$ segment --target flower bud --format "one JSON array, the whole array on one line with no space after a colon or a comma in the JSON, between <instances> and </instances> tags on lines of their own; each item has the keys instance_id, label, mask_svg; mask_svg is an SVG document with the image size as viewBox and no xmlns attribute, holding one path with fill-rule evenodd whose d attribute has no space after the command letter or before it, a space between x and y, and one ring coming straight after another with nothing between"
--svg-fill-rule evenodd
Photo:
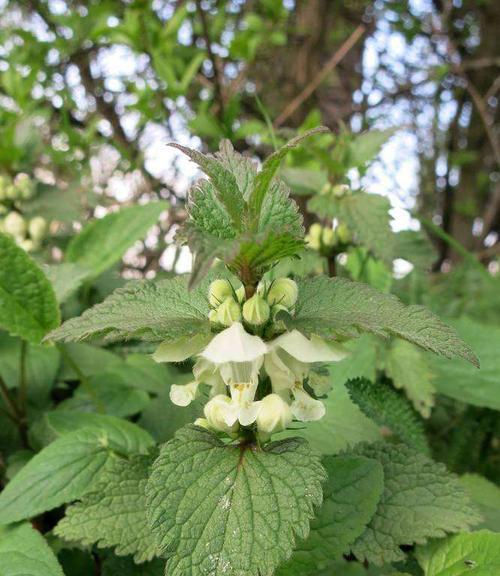
<instances>
[{"instance_id":1,"label":"flower bud","mask_svg":"<svg viewBox=\"0 0 500 576\"><path fill-rule=\"evenodd\" d=\"M8 212L8 208L2 204L0 204L0 217Z\"/></svg>"},{"instance_id":2,"label":"flower bud","mask_svg":"<svg viewBox=\"0 0 500 576\"><path fill-rule=\"evenodd\" d=\"M35 243L32 240L28 239L16 239L16 240L21 248L27 252L32 252L36 247Z\"/></svg>"},{"instance_id":3,"label":"flower bud","mask_svg":"<svg viewBox=\"0 0 500 576\"><path fill-rule=\"evenodd\" d=\"M195 399L199 383L196 381L194 381L184 385L179 385L173 384L170 388L169 396L172 403L178 406L185 407L187 406Z\"/></svg>"},{"instance_id":4,"label":"flower bud","mask_svg":"<svg viewBox=\"0 0 500 576\"><path fill-rule=\"evenodd\" d=\"M218 313L216 309L211 309L208 316L210 322L217 323L218 323Z\"/></svg>"},{"instance_id":5,"label":"flower bud","mask_svg":"<svg viewBox=\"0 0 500 576\"><path fill-rule=\"evenodd\" d=\"M238 428L238 422L235 422L232 426L228 426L224 417L228 410L232 402L230 398L222 393L213 397L204 407L204 414L209 426L215 430L228 433L235 432Z\"/></svg>"},{"instance_id":6,"label":"flower bud","mask_svg":"<svg viewBox=\"0 0 500 576\"><path fill-rule=\"evenodd\" d=\"M231 296L226 298L222 304L217 308L217 322L225 326L231 326L235 322L241 321L241 311L240 306Z\"/></svg>"},{"instance_id":7,"label":"flower bud","mask_svg":"<svg viewBox=\"0 0 500 576\"><path fill-rule=\"evenodd\" d=\"M215 308L225 301L228 297L232 297L234 293L233 288L231 284L228 280L224 279L217 279L212 282L209 287L208 299L211 306Z\"/></svg>"},{"instance_id":8,"label":"flower bud","mask_svg":"<svg viewBox=\"0 0 500 576\"><path fill-rule=\"evenodd\" d=\"M246 322L258 326L266 323L270 316L270 306L262 296L257 293L243 304L243 316Z\"/></svg>"},{"instance_id":9,"label":"flower bud","mask_svg":"<svg viewBox=\"0 0 500 576\"><path fill-rule=\"evenodd\" d=\"M344 223L340 223L337 227L336 229L336 233L338 238L341 243L345 244L349 243L352 239L352 237L351 233L349 229Z\"/></svg>"},{"instance_id":10,"label":"flower bud","mask_svg":"<svg viewBox=\"0 0 500 576\"><path fill-rule=\"evenodd\" d=\"M239 303L242 303L245 299L245 290L244 286L240 286L236 291L236 296Z\"/></svg>"},{"instance_id":11,"label":"flower bud","mask_svg":"<svg viewBox=\"0 0 500 576\"><path fill-rule=\"evenodd\" d=\"M7 216L4 221L4 229L6 233L16 237L24 237L27 228L26 223L24 219L18 212L12 211Z\"/></svg>"},{"instance_id":12,"label":"flower bud","mask_svg":"<svg viewBox=\"0 0 500 576\"><path fill-rule=\"evenodd\" d=\"M315 239L320 240L322 233L322 225L316 222L311 225L309 229L309 236L313 239Z\"/></svg>"},{"instance_id":13,"label":"flower bud","mask_svg":"<svg viewBox=\"0 0 500 576\"><path fill-rule=\"evenodd\" d=\"M14 185L10 184L5 188L5 195L7 199L13 200L17 200L18 198L18 191L17 189Z\"/></svg>"},{"instance_id":14,"label":"flower bud","mask_svg":"<svg viewBox=\"0 0 500 576\"><path fill-rule=\"evenodd\" d=\"M288 278L279 278L273 282L267 296L268 303L272 305L280 304L290 309L295 305L298 297L298 286L294 281Z\"/></svg>"},{"instance_id":15,"label":"flower bud","mask_svg":"<svg viewBox=\"0 0 500 576\"><path fill-rule=\"evenodd\" d=\"M329 227L325 227L323 230L322 235L322 244L327 247L334 247L337 242L336 234L334 230L333 229Z\"/></svg>"},{"instance_id":16,"label":"flower bud","mask_svg":"<svg viewBox=\"0 0 500 576\"><path fill-rule=\"evenodd\" d=\"M283 310L287 312L289 312L289 309L285 306L281 304L276 304L272 306L271 311L273 321L274 321L276 316L278 313L278 312Z\"/></svg>"},{"instance_id":17,"label":"flower bud","mask_svg":"<svg viewBox=\"0 0 500 576\"><path fill-rule=\"evenodd\" d=\"M332 187L330 183L328 182L324 184L324 185L320 191L320 195L328 195L331 193L332 189Z\"/></svg>"},{"instance_id":18,"label":"flower bud","mask_svg":"<svg viewBox=\"0 0 500 576\"><path fill-rule=\"evenodd\" d=\"M41 242L45 236L48 228L46 220L40 216L36 216L29 222L28 229L30 237L35 241Z\"/></svg>"},{"instance_id":19,"label":"flower bud","mask_svg":"<svg viewBox=\"0 0 500 576\"><path fill-rule=\"evenodd\" d=\"M292 421L292 413L290 408L286 402L277 394L269 394L261 400L259 411L256 421L259 432L263 432L269 434L285 430Z\"/></svg>"},{"instance_id":20,"label":"flower bud","mask_svg":"<svg viewBox=\"0 0 500 576\"><path fill-rule=\"evenodd\" d=\"M198 418L194 421L194 425L200 427L207 429L210 429L210 425L207 419L203 418Z\"/></svg>"},{"instance_id":21,"label":"flower bud","mask_svg":"<svg viewBox=\"0 0 500 576\"><path fill-rule=\"evenodd\" d=\"M340 185L335 185L332 189L333 196L337 198L341 198L349 193L349 186L345 184L338 184Z\"/></svg>"}]
</instances>

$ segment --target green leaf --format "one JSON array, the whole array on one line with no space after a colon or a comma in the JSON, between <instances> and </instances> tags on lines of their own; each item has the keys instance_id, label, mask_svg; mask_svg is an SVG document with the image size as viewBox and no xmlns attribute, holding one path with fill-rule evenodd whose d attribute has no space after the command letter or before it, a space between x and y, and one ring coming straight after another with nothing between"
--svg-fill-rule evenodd
<instances>
[{"instance_id":1,"label":"green leaf","mask_svg":"<svg viewBox=\"0 0 500 576\"><path fill-rule=\"evenodd\" d=\"M310 195L321 192L320 191L328 181L327 174L325 171L315 170L303 168L296 168L289 167L281 169L280 174L284 181L291 189L295 195Z\"/></svg>"},{"instance_id":2,"label":"green leaf","mask_svg":"<svg viewBox=\"0 0 500 576\"><path fill-rule=\"evenodd\" d=\"M150 434L144 430L138 425L123 419L108 415L91 413L82 413L70 411L58 410L45 413L44 418L46 423L53 435L53 439L83 428L91 427L100 431L105 435L112 439L116 444L120 446L119 452L127 454L145 453L154 445L154 441Z\"/></svg>"},{"instance_id":3,"label":"green leaf","mask_svg":"<svg viewBox=\"0 0 500 576\"><path fill-rule=\"evenodd\" d=\"M485 478L477 474L465 474L460 478L460 482L473 503L475 504L483 517L483 521L480 526L496 532L500 532L500 487L494 484Z\"/></svg>"},{"instance_id":4,"label":"green leaf","mask_svg":"<svg viewBox=\"0 0 500 576\"><path fill-rule=\"evenodd\" d=\"M410 230L404 230L396 234L395 239L395 251L394 256L408 261L418 268L424 270L430 270L437 257L437 253L435 248L426 233L422 230L418 231Z\"/></svg>"},{"instance_id":5,"label":"green leaf","mask_svg":"<svg viewBox=\"0 0 500 576\"><path fill-rule=\"evenodd\" d=\"M135 449L140 447L136 438L129 435L129 427L113 425L104 427L86 427L64 434L34 456L17 474L0 495L0 523L5 524L32 517L63 504L79 498L95 481L97 476L108 462L112 452L129 454L132 445ZM77 416L73 414L75 425L78 421Z\"/></svg>"},{"instance_id":6,"label":"green leaf","mask_svg":"<svg viewBox=\"0 0 500 576\"><path fill-rule=\"evenodd\" d=\"M60 321L59 310L55 294L49 281L42 271L23 249L17 246L13 239L6 235L0 233L0 327L15 335L35 344L39 343L48 331L56 327Z\"/></svg>"},{"instance_id":7,"label":"green leaf","mask_svg":"<svg viewBox=\"0 0 500 576\"><path fill-rule=\"evenodd\" d=\"M354 167L362 167L376 157L382 147L387 141L397 130L397 127L384 130L373 130L365 132L355 136L353 140L350 144L348 158L349 166Z\"/></svg>"},{"instance_id":8,"label":"green leaf","mask_svg":"<svg viewBox=\"0 0 500 576\"><path fill-rule=\"evenodd\" d=\"M385 359L385 366L387 374L392 380L395 387L404 390L416 409L424 418L428 418L434 405L434 400L435 388L432 381L432 374L429 364L428 356L415 346L403 340L397 339L390 345L387 351ZM447 364L452 364L447 360Z\"/></svg>"},{"instance_id":9,"label":"green leaf","mask_svg":"<svg viewBox=\"0 0 500 576\"><path fill-rule=\"evenodd\" d=\"M264 162L260 171L257 175L255 179L253 188L248 200L251 216L254 223L254 229L258 229L261 213L266 213L263 209L265 201L271 182L279 168L281 162L290 150L292 148L298 145L304 139L319 133L329 132L329 129L325 127L317 127L302 134L291 140L281 148L267 158Z\"/></svg>"},{"instance_id":10,"label":"green leaf","mask_svg":"<svg viewBox=\"0 0 500 576\"><path fill-rule=\"evenodd\" d=\"M365 531L350 548L359 561L367 561L376 565L403 560L405 556L399 547L403 545L422 544L431 538L442 537L451 532L466 530L481 519L471 506L457 479L446 471L445 467L404 445L380 444L359 446L355 451L362 455L379 461L383 465L385 487L377 511Z\"/></svg>"},{"instance_id":11,"label":"green leaf","mask_svg":"<svg viewBox=\"0 0 500 576\"><path fill-rule=\"evenodd\" d=\"M434 383L439 393L464 402L493 409L500 410L500 388L499 384L500 364L500 327L483 324L467 318L463 318L456 321L450 321L460 335L468 341L473 342L481 363L480 370L472 369L462 361L456 360L446 364L435 359L431 359L431 368L435 376Z\"/></svg>"},{"instance_id":12,"label":"green leaf","mask_svg":"<svg viewBox=\"0 0 500 576\"><path fill-rule=\"evenodd\" d=\"M398 438L417 450L425 454L430 453L426 438L423 424L406 400L392 388L382 382L375 384L364 378L359 378L348 381L346 385L351 398L361 409L364 414L379 425L387 428Z\"/></svg>"},{"instance_id":13,"label":"green leaf","mask_svg":"<svg viewBox=\"0 0 500 576\"><path fill-rule=\"evenodd\" d=\"M69 263L61 263L61 264L46 266L43 269L45 273L51 282L59 304L62 304L72 296L88 278L92 276L92 272L85 268L77 264Z\"/></svg>"},{"instance_id":14,"label":"green leaf","mask_svg":"<svg viewBox=\"0 0 500 576\"><path fill-rule=\"evenodd\" d=\"M416 553L417 558L426 576L497 576L500 572L500 534L493 533L486 530L465 534L461 534L442 540L438 540L423 548L419 547Z\"/></svg>"},{"instance_id":15,"label":"green leaf","mask_svg":"<svg viewBox=\"0 0 500 576\"><path fill-rule=\"evenodd\" d=\"M354 235L356 243L367 249L391 267L394 256L394 234L391 229L390 224L391 217L389 212L391 205L388 199L382 196L359 191L337 198L326 195L317 195L308 202L308 209L325 218L336 218L346 225Z\"/></svg>"},{"instance_id":16,"label":"green leaf","mask_svg":"<svg viewBox=\"0 0 500 576\"><path fill-rule=\"evenodd\" d=\"M347 547L362 533L375 512L384 488L383 468L379 462L361 456L338 456L324 459L324 465L328 475L328 480L324 488L324 499L323 504L315 519L311 523L311 531L308 539L297 547L290 561L279 568L276 576L316 576L318 571L333 567L335 560L341 559Z\"/></svg>"},{"instance_id":17,"label":"green leaf","mask_svg":"<svg viewBox=\"0 0 500 576\"><path fill-rule=\"evenodd\" d=\"M67 321L59 328L51 333L48 338L61 341L82 340L98 336L110 340L137 338L150 341L157 341L192 336L210 331L210 324L208 320L209 307L206 292L208 287L203 283L198 289L188 292L186 278L179 277L157 282L133 282L117 290L103 302L86 311L82 316Z\"/></svg>"},{"instance_id":18,"label":"green leaf","mask_svg":"<svg viewBox=\"0 0 500 576\"><path fill-rule=\"evenodd\" d=\"M217 198L224 207L231 218L234 226L236 230L241 229L242 217L245 210L245 204L242 192L240 190L235 175L217 157L203 154L197 151L178 144L172 143L171 146L180 150L184 153L202 169L205 174L209 177L214 189Z\"/></svg>"},{"instance_id":19,"label":"green leaf","mask_svg":"<svg viewBox=\"0 0 500 576\"><path fill-rule=\"evenodd\" d=\"M133 555L136 562L150 561L156 554L156 543L146 518L145 487L154 456L134 456L130 460L120 459L112 459L97 481L81 500L68 508L65 516L54 529L54 533L65 540L78 543L85 546L95 544L99 547L114 547L117 555Z\"/></svg>"},{"instance_id":20,"label":"green leaf","mask_svg":"<svg viewBox=\"0 0 500 576\"><path fill-rule=\"evenodd\" d=\"M15 526L0 527L0 568L2 576L64 576L56 557L42 535L29 524L23 524Z\"/></svg>"},{"instance_id":21,"label":"green leaf","mask_svg":"<svg viewBox=\"0 0 500 576\"><path fill-rule=\"evenodd\" d=\"M151 525L158 538L160 550L169 555L165 572L173 576L197 576L209 573L213 576L221 576L237 571L240 576L271 576L278 564L291 556L296 535L304 539L307 535L314 508L322 502L321 484L326 477L318 456L310 450L306 442L297 438L272 443L263 449L226 445L209 432L190 426L178 432L177 437L164 445L154 465L146 490Z\"/></svg>"},{"instance_id":22,"label":"green leaf","mask_svg":"<svg viewBox=\"0 0 500 576\"><path fill-rule=\"evenodd\" d=\"M89 270L91 278L95 278L118 261L128 249L138 240L144 237L147 232L157 221L160 214L169 207L165 202L153 202L147 204L130 206L113 213L107 215L103 218L94 220L85 226L83 230L70 241L65 255L67 262L74 263Z\"/></svg>"},{"instance_id":23,"label":"green leaf","mask_svg":"<svg viewBox=\"0 0 500 576\"><path fill-rule=\"evenodd\" d=\"M447 357L461 357L477 365L478 361L469 345L460 339L454 329L441 322L433 313L421 306L406 306L395 296L382 293L366 285L349 281L342 278L327 278L322 276L299 281L299 293L294 318L281 311L276 318L284 320L290 329L295 328L306 334L314 334L327 338L339 337L344 338L356 337L362 332L369 332L383 337L396 336L418 345L422 348Z\"/></svg>"}]
</instances>

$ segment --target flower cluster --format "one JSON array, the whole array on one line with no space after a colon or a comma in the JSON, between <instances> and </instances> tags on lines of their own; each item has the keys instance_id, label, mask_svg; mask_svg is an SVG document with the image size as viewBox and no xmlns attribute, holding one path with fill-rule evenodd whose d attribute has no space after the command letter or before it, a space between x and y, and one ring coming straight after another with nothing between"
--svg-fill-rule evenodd
<instances>
[{"instance_id":1,"label":"flower cluster","mask_svg":"<svg viewBox=\"0 0 500 576\"><path fill-rule=\"evenodd\" d=\"M27 174L20 173L13 180L9 177L0 175L0 231L12 236L16 241L18 245L27 251L37 250L40 246L47 232L47 223L43 217L37 216L28 221L23 217L21 208L22 202L31 199L34 193L34 187L33 182Z\"/></svg>"},{"instance_id":2,"label":"flower cluster","mask_svg":"<svg viewBox=\"0 0 500 576\"><path fill-rule=\"evenodd\" d=\"M210 286L208 298L211 306L210 319L215 330L207 337L192 338L181 353L179 343L163 342L153 357L158 361L179 361L194 355L198 356L193 368L194 380L187 385L172 385L170 395L173 404L186 407L197 397L201 383L209 386L209 399L204 408L204 418L198 419L197 424L232 436L238 435L242 427L256 429L261 438L267 438L273 433L282 431L295 420L304 422L318 420L325 414L325 405L309 393L305 386L319 396L325 393L324 383L316 370L318 363L342 360L347 354L338 344L327 342L315 336L308 338L297 330L286 331L283 324L275 319L277 312L285 310L292 315L298 296L298 285L287 277L268 282L262 282L251 297L246 298L243 287L235 289L228 280L216 280Z\"/></svg>"},{"instance_id":3,"label":"flower cluster","mask_svg":"<svg viewBox=\"0 0 500 576\"><path fill-rule=\"evenodd\" d=\"M335 247L348 244L352 241L352 236L349 229L344 223L340 223L334 228L328 226L324 227L317 223L313 223L310 227L307 235L305 239L309 247L314 250L324 253L328 253Z\"/></svg>"}]
</instances>

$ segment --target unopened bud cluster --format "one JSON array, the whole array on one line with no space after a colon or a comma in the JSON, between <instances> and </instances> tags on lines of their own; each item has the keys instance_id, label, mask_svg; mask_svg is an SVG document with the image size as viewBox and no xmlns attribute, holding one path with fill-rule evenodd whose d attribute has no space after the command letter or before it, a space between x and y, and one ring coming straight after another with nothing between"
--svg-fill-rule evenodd
<instances>
[{"instance_id":1,"label":"unopened bud cluster","mask_svg":"<svg viewBox=\"0 0 500 576\"><path fill-rule=\"evenodd\" d=\"M36 216L28 220L22 214L22 207L23 203L31 199L34 194L34 184L30 177L26 174L20 173L12 180L9 176L0 175L0 231L13 237L18 245L28 252L35 251L39 249L47 233L48 225L45 219L40 216Z\"/></svg>"},{"instance_id":2,"label":"unopened bud cluster","mask_svg":"<svg viewBox=\"0 0 500 576\"><path fill-rule=\"evenodd\" d=\"M293 311L298 295L298 286L293 280L286 278L280 278L269 282L261 282L252 296L247 299L243 285L236 288L227 279L219 279L212 282L209 288L208 298L211 309L209 316L210 321L224 327L229 327L235 322L241 322L251 329L258 331L271 323L280 310Z\"/></svg>"},{"instance_id":3,"label":"unopened bud cluster","mask_svg":"<svg viewBox=\"0 0 500 576\"><path fill-rule=\"evenodd\" d=\"M343 223L338 224L335 228L322 226L318 223L315 223L310 226L306 239L308 246L312 249L327 254L331 252L333 248L342 246L348 244L352 241L352 235L348 227Z\"/></svg>"}]
</instances>

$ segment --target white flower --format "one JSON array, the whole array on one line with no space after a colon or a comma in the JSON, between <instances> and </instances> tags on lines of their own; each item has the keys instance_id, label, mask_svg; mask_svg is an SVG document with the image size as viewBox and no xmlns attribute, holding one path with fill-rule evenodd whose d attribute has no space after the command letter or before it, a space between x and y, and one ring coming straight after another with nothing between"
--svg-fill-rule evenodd
<instances>
[{"instance_id":1,"label":"white flower","mask_svg":"<svg viewBox=\"0 0 500 576\"><path fill-rule=\"evenodd\" d=\"M296 386L292 391L294 398L290 408L293 415L296 419L304 422L311 421L315 421L321 419L325 414L326 410L324 404L319 400L313 399L310 395L305 392L301 386Z\"/></svg>"},{"instance_id":2,"label":"white flower","mask_svg":"<svg viewBox=\"0 0 500 576\"><path fill-rule=\"evenodd\" d=\"M252 362L262 356L267 352L267 347L261 338L248 334L241 323L235 322L228 328L216 335L206 347L201 354L202 357L216 364L221 364L229 362Z\"/></svg>"},{"instance_id":3,"label":"white flower","mask_svg":"<svg viewBox=\"0 0 500 576\"><path fill-rule=\"evenodd\" d=\"M291 422L293 417L289 406L278 394L269 394L260 401L259 412L256 420L257 426L259 431L269 434L285 430Z\"/></svg>"},{"instance_id":4,"label":"white flower","mask_svg":"<svg viewBox=\"0 0 500 576\"><path fill-rule=\"evenodd\" d=\"M169 396L172 403L178 406L186 407L195 399L199 383L200 382L194 381L184 385L177 385L175 384L171 386Z\"/></svg>"},{"instance_id":5,"label":"white flower","mask_svg":"<svg viewBox=\"0 0 500 576\"><path fill-rule=\"evenodd\" d=\"M225 417L228 408L232 400L227 395L220 394L212 398L204 407L204 414L209 426L216 430L228 433L233 433L238 429L238 425L236 422L231 426L227 425Z\"/></svg>"}]
</instances>

